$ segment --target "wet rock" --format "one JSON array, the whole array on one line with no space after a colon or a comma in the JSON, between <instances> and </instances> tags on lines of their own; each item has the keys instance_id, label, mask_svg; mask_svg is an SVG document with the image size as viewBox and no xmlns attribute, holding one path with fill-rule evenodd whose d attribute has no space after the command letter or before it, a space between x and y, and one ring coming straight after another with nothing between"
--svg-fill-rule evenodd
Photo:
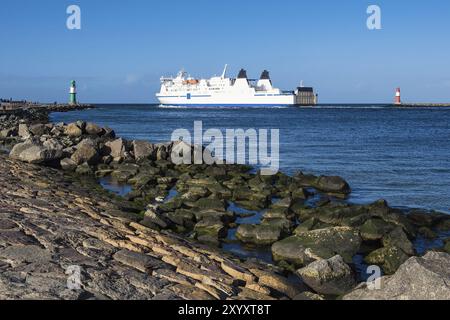
<instances>
[{"instance_id":1,"label":"wet rock","mask_svg":"<svg viewBox=\"0 0 450 320\"><path fill-rule=\"evenodd\" d=\"M277 241L281 238L281 228L265 224L256 225L248 224L244 224L239 226L236 233L236 237L241 241L245 243L249 243L259 245L268 245L272 244Z\"/></svg>"},{"instance_id":2,"label":"wet rock","mask_svg":"<svg viewBox=\"0 0 450 320\"><path fill-rule=\"evenodd\" d=\"M149 158L153 155L155 150L153 144L147 141L143 141L135 140L132 143L132 145L134 156L137 161L139 161L143 159Z\"/></svg>"},{"instance_id":3,"label":"wet rock","mask_svg":"<svg viewBox=\"0 0 450 320\"><path fill-rule=\"evenodd\" d=\"M131 163L125 163L118 166L117 169L112 172L111 175L113 177L119 182L126 182L136 175L139 171L139 166L135 164Z\"/></svg>"},{"instance_id":4,"label":"wet rock","mask_svg":"<svg viewBox=\"0 0 450 320\"><path fill-rule=\"evenodd\" d=\"M93 175L94 173L92 169L89 165L89 164L85 162L85 163L82 164L78 166L77 167L75 171L77 174L82 175Z\"/></svg>"},{"instance_id":5,"label":"wet rock","mask_svg":"<svg viewBox=\"0 0 450 320\"><path fill-rule=\"evenodd\" d=\"M397 247L393 246L385 247L374 251L365 257L364 261L369 264L382 266L383 269L386 274L391 274L395 273L400 266L407 260L409 259L409 255L407 255L404 251Z\"/></svg>"},{"instance_id":6,"label":"wet rock","mask_svg":"<svg viewBox=\"0 0 450 320\"><path fill-rule=\"evenodd\" d=\"M362 241L357 230L347 227L332 227L334 228L319 229L306 232L284 239L272 245L272 253L275 261L285 261L293 264L297 266L302 266L314 261L322 259L328 259L338 254L342 256L346 262L351 263L353 257L358 251Z\"/></svg>"},{"instance_id":7,"label":"wet rock","mask_svg":"<svg viewBox=\"0 0 450 320\"><path fill-rule=\"evenodd\" d=\"M85 162L92 165L97 163L99 159L99 155L96 144L95 143L92 139L84 139L76 146L76 150L71 157L72 160L79 165Z\"/></svg>"},{"instance_id":8,"label":"wet rock","mask_svg":"<svg viewBox=\"0 0 450 320\"><path fill-rule=\"evenodd\" d=\"M225 209L225 203L223 200L217 199L205 198L201 198L194 203L193 202L192 207L197 208L200 210L206 209L210 209L220 211L224 211Z\"/></svg>"},{"instance_id":9,"label":"wet rock","mask_svg":"<svg viewBox=\"0 0 450 320\"><path fill-rule=\"evenodd\" d=\"M296 235L312 230L318 229L322 229L326 228L333 227L332 225L321 222L319 219L315 218L311 218L301 223L293 232Z\"/></svg>"},{"instance_id":10,"label":"wet rock","mask_svg":"<svg viewBox=\"0 0 450 320\"><path fill-rule=\"evenodd\" d=\"M85 130L88 135L98 136L102 135L103 132L103 128L102 128L96 124L91 122L88 122L86 125Z\"/></svg>"},{"instance_id":11,"label":"wet rock","mask_svg":"<svg viewBox=\"0 0 450 320\"><path fill-rule=\"evenodd\" d=\"M329 193L345 194L349 194L351 191L350 187L346 181L342 178L337 176L321 176L318 180L316 185L315 187L320 190Z\"/></svg>"},{"instance_id":12,"label":"wet rock","mask_svg":"<svg viewBox=\"0 0 450 320\"><path fill-rule=\"evenodd\" d=\"M229 224L235 220L235 216L234 213L228 211L212 209L204 209L206 210L197 211L197 210L193 211L196 219L198 221L200 221L204 219L214 219L219 220L225 224Z\"/></svg>"},{"instance_id":13,"label":"wet rock","mask_svg":"<svg viewBox=\"0 0 450 320\"><path fill-rule=\"evenodd\" d=\"M448 284L448 279L450 279L450 255L445 253L429 252L423 257L414 257L409 259L391 276L386 276L381 279L381 287L377 290L372 290L364 283L350 293L344 296L343 300L450 300L450 292Z\"/></svg>"},{"instance_id":14,"label":"wet rock","mask_svg":"<svg viewBox=\"0 0 450 320\"><path fill-rule=\"evenodd\" d=\"M210 236L216 239L223 238L227 237L227 230L221 221L217 219L211 218L207 219L204 219L199 222L194 226L194 230L197 234L197 237L202 236Z\"/></svg>"},{"instance_id":15,"label":"wet rock","mask_svg":"<svg viewBox=\"0 0 450 320\"><path fill-rule=\"evenodd\" d=\"M298 273L302 280L317 293L327 295L336 295L336 296L344 294L348 292L356 286L356 282L351 269L339 255L338 255L326 260L318 260L299 270Z\"/></svg>"},{"instance_id":16,"label":"wet rock","mask_svg":"<svg viewBox=\"0 0 450 320\"><path fill-rule=\"evenodd\" d=\"M392 224L388 223L381 219L374 218L368 220L361 226L360 231L361 236L363 240L368 241L376 241L381 239L395 227Z\"/></svg>"},{"instance_id":17,"label":"wet rock","mask_svg":"<svg viewBox=\"0 0 450 320\"><path fill-rule=\"evenodd\" d=\"M391 232L382 238L382 242L384 247L390 247L392 246L400 248L402 251L411 256L415 254L415 251L413 245L401 227L397 227Z\"/></svg>"},{"instance_id":18,"label":"wet rock","mask_svg":"<svg viewBox=\"0 0 450 320\"><path fill-rule=\"evenodd\" d=\"M81 128L76 124L78 123L70 123L72 124L68 124L65 128L65 134L69 136L74 138L82 136L83 132Z\"/></svg>"},{"instance_id":19,"label":"wet rock","mask_svg":"<svg viewBox=\"0 0 450 320\"><path fill-rule=\"evenodd\" d=\"M168 219L172 221L174 223L178 225L182 226L186 228L191 229L194 227L195 221L195 217L194 212L189 210L183 209L178 209L174 212L169 212L167 215Z\"/></svg>"}]
</instances>

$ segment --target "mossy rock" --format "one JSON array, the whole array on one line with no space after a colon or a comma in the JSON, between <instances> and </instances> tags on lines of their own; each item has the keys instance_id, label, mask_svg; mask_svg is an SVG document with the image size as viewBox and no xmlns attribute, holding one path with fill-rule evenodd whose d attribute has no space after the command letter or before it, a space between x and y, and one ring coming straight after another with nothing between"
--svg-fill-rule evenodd
<instances>
[{"instance_id":1,"label":"mossy rock","mask_svg":"<svg viewBox=\"0 0 450 320\"><path fill-rule=\"evenodd\" d=\"M380 249L374 251L365 257L364 261L369 264L380 265L383 269L385 273L389 275L394 274L403 263L411 257L404 252L404 251L399 248L394 246L384 247Z\"/></svg>"},{"instance_id":2,"label":"mossy rock","mask_svg":"<svg viewBox=\"0 0 450 320\"><path fill-rule=\"evenodd\" d=\"M351 263L354 255L359 251L362 241L357 230L349 227L334 227L309 231L298 234L275 243L272 247L272 253L275 261L279 261L283 260L300 266L318 259L328 259L338 254L342 256L347 263Z\"/></svg>"},{"instance_id":3,"label":"mossy rock","mask_svg":"<svg viewBox=\"0 0 450 320\"><path fill-rule=\"evenodd\" d=\"M395 228L395 226L381 219L374 218L368 220L361 226L360 231L361 236L363 240L368 241L376 241L381 239L387 234Z\"/></svg>"},{"instance_id":4,"label":"mossy rock","mask_svg":"<svg viewBox=\"0 0 450 320\"><path fill-rule=\"evenodd\" d=\"M221 221L217 219L204 219L200 221L194 226L194 231L195 231L197 235L197 240L199 236L209 236L213 237L217 239L224 238L227 236L227 230Z\"/></svg>"},{"instance_id":5,"label":"mossy rock","mask_svg":"<svg viewBox=\"0 0 450 320\"><path fill-rule=\"evenodd\" d=\"M244 225L240 225L237 230L236 236L241 242L248 243L258 245L269 245L277 241L281 238L281 229L280 227L268 224L262 224L258 225L252 224L248 224Z\"/></svg>"},{"instance_id":6,"label":"mossy rock","mask_svg":"<svg viewBox=\"0 0 450 320\"><path fill-rule=\"evenodd\" d=\"M220 211L224 211L225 209L225 201L220 199L210 198L202 198L192 203L192 207L197 208L201 210L206 209L211 209Z\"/></svg>"}]
</instances>

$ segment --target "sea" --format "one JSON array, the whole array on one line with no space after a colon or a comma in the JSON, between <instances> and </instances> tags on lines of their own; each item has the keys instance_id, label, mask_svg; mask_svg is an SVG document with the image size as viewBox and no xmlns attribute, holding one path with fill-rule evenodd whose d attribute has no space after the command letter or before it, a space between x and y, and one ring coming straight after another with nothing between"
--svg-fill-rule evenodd
<instances>
[{"instance_id":1,"label":"sea","mask_svg":"<svg viewBox=\"0 0 450 320\"><path fill-rule=\"evenodd\" d=\"M154 143L170 141L174 129L186 129L193 133L194 122L202 121L203 130L218 129L225 133L226 129L279 129L279 141L280 170L288 174L294 174L299 171L321 175L338 175L347 180L353 189L349 202L365 204L384 198L392 207L434 210L450 214L450 108L398 108L380 105L323 105L314 107L208 108L164 107L153 105L110 104L106 105L97 105L92 109L62 113L51 113L52 122L70 122L78 120L88 121L113 128L118 136L128 139L148 140Z\"/></svg>"}]
</instances>

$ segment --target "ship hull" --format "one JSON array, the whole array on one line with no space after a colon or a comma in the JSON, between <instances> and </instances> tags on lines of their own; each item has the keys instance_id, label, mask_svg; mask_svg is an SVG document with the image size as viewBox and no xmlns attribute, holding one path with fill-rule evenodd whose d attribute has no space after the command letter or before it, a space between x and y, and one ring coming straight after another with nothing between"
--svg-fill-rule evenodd
<instances>
[{"instance_id":1,"label":"ship hull","mask_svg":"<svg viewBox=\"0 0 450 320\"><path fill-rule=\"evenodd\" d=\"M210 95L194 96L196 95L187 96L189 95L177 96L170 96L156 95L161 105L201 107L210 107L214 106L221 107L242 107L285 106L291 106L295 104L295 95L281 94L279 95L265 95L243 96L215 95L217 96Z\"/></svg>"}]
</instances>

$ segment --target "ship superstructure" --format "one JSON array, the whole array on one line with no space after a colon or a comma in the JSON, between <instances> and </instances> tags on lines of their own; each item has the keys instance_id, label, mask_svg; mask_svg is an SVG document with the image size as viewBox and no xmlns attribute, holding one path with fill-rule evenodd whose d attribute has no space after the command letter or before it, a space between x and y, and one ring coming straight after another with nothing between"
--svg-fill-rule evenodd
<instances>
[{"instance_id":1,"label":"ship superstructure","mask_svg":"<svg viewBox=\"0 0 450 320\"><path fill-rule=\"evenodd\" d=\"M230 78L226 77L227 69L225 65L222 75L213 77L209 79L198 79L188 76L185 71L180 71L175 78L169 77L161 77L161 87L160 92L155 95L162 105L187 106L288 106L297 104L298 101L296 93L292 91L283 91L273 86L268 70L264 70L258 80L254 80L248 79L246 71L242 68L236 78Z\"/></svg>"}]
</instances>

